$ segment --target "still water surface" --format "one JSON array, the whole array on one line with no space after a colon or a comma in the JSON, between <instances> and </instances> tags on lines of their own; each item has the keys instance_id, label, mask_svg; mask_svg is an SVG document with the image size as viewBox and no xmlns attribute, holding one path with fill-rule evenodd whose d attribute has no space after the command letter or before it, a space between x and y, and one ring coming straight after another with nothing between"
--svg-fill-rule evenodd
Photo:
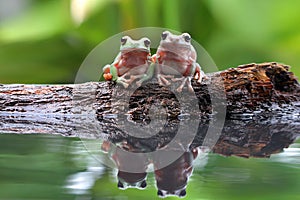
<instances>
[{"instance_id":1,"label":"still water surface","mask_svg":"<svg viewBox=\"0 0 300 200\"><path fill-rule=\"evenodd\" d=\"M0 199L73 199L77 200L100 199L158 199L153 173L148 173L148 187L144 190L132 189L118 190L117 185L116 170L104 166L93 158L86 150L82 142L76 138L66 138L58 136L36 135L17 135L1 134L0 139ZM272 155L270 159L254 158L225 157L215 154L201 155L195 160L194 172L189 181L186 199L221 200L249 199L264 200L300 199L300 140L278 154ZM179 199L173 196L166 199Z\"/></svg>"}]
</instances>

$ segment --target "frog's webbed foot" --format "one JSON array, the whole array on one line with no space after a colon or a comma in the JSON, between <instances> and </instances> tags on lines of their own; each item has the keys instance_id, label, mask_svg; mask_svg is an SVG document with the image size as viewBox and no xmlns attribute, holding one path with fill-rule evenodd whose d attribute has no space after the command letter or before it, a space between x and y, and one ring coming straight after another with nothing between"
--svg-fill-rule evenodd
<instances>
[{"instance_id":1,"label":"frog's webbed foot","mask_svg":"<svg viewBox=\"0 0 300 200\"><path fill-rule=\"evenodd\" d=\"M171 84L170 81L169 81L166 79L173 78L175 77L171 75L166 75L158 74L157 76L158 82L159 84L165 86L169 86Z\"/></svg>"},{"instance_id":2,"label":"frog's webbed foot","mask_svg":"<svg viewBox=\"0 0 300 200\"><path fill-rule=\"evenodd\" d=\"M127 83L131 84L133 82L138 79L140 79L145 75L131 75L129 80L128 78L127 80L128 82ZM139 88L141 85L140 81L137 81L136 84Z\"/></svg>"},{"instance_id":3,"label":"frog's webbed foot","mask_svg":"<svg viewBox=\"0 0 300 200\"><path fill-rule=\"evenodd\" d=\"M194 90L191 84L191 77L183 77L179 78L175 78L171 80L176 81L182 81L180 85L176 90L181 93L186 83L187 85L187 89L188 87L189 92L194 92Z\"/></svg>"},{"instance_id":4,"label":"frog's webbed foot","mask_svg":"<svg viewBox=\"0 0 300 200\"><path fill-rule=\"evenodd\" d=\"M187 80L186 81L189 92L193 93L194 91L194 90L191 83L192 77L187 77Z\"/></svg>"},{"instance_id":5,"label":"frog's webbed foot","mask_svg":"<svg viewBox=\"0 0 300 200\"><path fill-rule=\"evenodd\" d=\"M117 83L120 83L121 84L126 88L133 82L137 79L141 78L143 75L130 75L130 76L129 80L128 78L124 78L128 76L128 74L125 74L123 75L117 79Z\"/></svg>"},{"instance_id":6,"label":"frog's webbed foot","mask_svg":"<svg viewBox=\"0 0 300 200\"><path fill-rule=\"evenodd\" d=\"M126 79L122 77L118 77L116 80L117 83L123 85L124 88L126 88L130 85L127 83L127 79Z\"/></svg>"},{"instance_id":7,"label":"frog's webbed foot","mask_svg":"<svg viewBox=\"0 0 300 200\"><path fill-rule=\"evenodd\" d=\"M146 74L142 74L144 75L137 75L134 77L141 79L137 81L136 84L139 88L142 84L142 83L150 79L152 77Z\"/></svg>"}]
</instances>

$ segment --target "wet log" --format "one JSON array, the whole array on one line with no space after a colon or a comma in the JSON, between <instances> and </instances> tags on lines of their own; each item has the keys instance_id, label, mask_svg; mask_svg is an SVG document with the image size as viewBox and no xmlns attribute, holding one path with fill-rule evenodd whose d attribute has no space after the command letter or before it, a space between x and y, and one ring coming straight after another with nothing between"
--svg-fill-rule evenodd
<instances>
[{"instance_id":1,"label":"wet log","mask_svg":"<svg viewBox=\"0 0 300 200\"><path fill-rule=\"evenodd\" d=\"M151 150L162 146L170 140L176 132L178 123L187 115L200 121L196 136L193 142L193 146L200 146L203 142L206 128L213 117L219 114L216 119L224 118L222 132L218 143L226 144L228 148L216 147L214 151L228 156L234 154L234 147L248 147L252 145L253 149L258 149L252 155L261 156L269 154L260 152L277 131L281 134L286 131L285 136L290 134L287 140L292 141L299 135L300 87L295 76L289 70L289 66L272 62L274 63L251 64L243 65L219 72L208 74L208 79L200 83L192 82L197 102L191 100L190 95L181 96L168 87L160 86L155 81L150 81L134 91L128 90L116 89L116 84L109 82L92 82L80 84L60 85L26 85L22 84L8 85L0 85L0 133L29 134L35 133L56 134L86 138L97 138L110 139L114 141L120 141L126 139L139 144L147 143ZM168 122L163 130L155 130L161 133L157 136L153 136L151 142L146 138L138 141L128 135L128 124L133 123L145 126L162 110L166 112L157 117L166 117ZM160 109L151 114L154 105ZM245 156L252 153L245 151L239 156ZM267 124L268 130L264 129L262 124ZM158 127L162 126L158 121Z\"/></svg>"}]
</instances>

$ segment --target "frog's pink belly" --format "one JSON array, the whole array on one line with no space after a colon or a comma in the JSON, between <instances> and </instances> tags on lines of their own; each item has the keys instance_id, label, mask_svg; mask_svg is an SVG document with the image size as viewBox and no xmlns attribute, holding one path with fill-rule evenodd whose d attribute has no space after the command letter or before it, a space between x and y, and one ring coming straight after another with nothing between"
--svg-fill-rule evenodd
<instances>
[{"instance_id":1,"label":"frog's pink belly","mask_svg":"<svg viewBox=\"0 0 300 200\"><path fill-rule=\"evenodd\" d=\"M188 66L184 63L180 62L168 61L163 61L160 67L160 71L162 74L169 75L181 75L185 74L188 69Z\"/></svg>"},{"instance_id":2,"label":"frog's pink belly","mask_svg":"<svg viewBox=\"0 0 300 200\"><path fill-rule=\"evenodd\" d=\"M121 76L126 73L131 73L127 75L136 75L141 74L146 72L147 68L147 58L148 54L145 52L129 52L131 53L124 54L121 59L120 66L118 66L118 72L119 76Z\"/></svg>"},{"instance_id":3,"label":"frog's pink belly","mask_svg":"<svg viewBox=\"0 0 300 200\"><path fill-rule=\"evenodd\" d=\"M143 63L144 64L138 65L133 65L129 67L122 67L118 69L118 73L120 77L121 76L125 74L126 72L129 75L140 75L146 73L147 69L148 69L148 65Z\"/></svg>"},{"instance_id":4,"label":"frog's pink belly","mask_svg":"<svg viewBox=\"0 0 300 200\"><path fill-rule=\"evenodd\" d=\"M132 56L126 59L126 65L129 69L130 68L136 67L142 65L146 63L146 60L147 58L135 56Z\"/></svg>"}]
</instances>

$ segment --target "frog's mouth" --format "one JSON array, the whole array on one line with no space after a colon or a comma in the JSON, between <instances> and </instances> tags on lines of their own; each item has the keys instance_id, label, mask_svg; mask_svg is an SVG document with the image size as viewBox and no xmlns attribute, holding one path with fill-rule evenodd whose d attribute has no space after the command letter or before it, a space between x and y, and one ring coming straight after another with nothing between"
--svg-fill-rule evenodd
<instances>
[{"instance_id":1,"label":"frog's mouth","mask_svg":"<svg viewBox=\"0 0 300 200\"><path fill-rule=\"evenodd\" d=\"M162 51L167 51L177 53L185 53L191 51L191 47L190 45L180 44L175 44L171 42L169 43L165 43L160 45L159 49Z\"/></svg>"},{"instance_id":2,"label":"frog's mouth","mask_svg":"<svg viewBox=\"0 0 300 200\"><path fill-rule=\"evenodd\" d=\"M124 53L139 52L145 52L149 53L150 52L149 49L143 48L125 48L127 49L122 49L121 52Z\"/></svg>"},{"instance_id":3,"label":"frog's mouth","mask_svg":"<svg viewBox=\"0 0 300 200\"><path fill-rule=\"evenodd\" d=\"M181 192L184 191L185 191L186 187L186 185L182 187L175 190L162 190L164 189L160 190L162 189L159 190L160 192L159 196L163 197L174 196L182 197L186 195L182 195Z\"/></svg>"}]
</instances>

